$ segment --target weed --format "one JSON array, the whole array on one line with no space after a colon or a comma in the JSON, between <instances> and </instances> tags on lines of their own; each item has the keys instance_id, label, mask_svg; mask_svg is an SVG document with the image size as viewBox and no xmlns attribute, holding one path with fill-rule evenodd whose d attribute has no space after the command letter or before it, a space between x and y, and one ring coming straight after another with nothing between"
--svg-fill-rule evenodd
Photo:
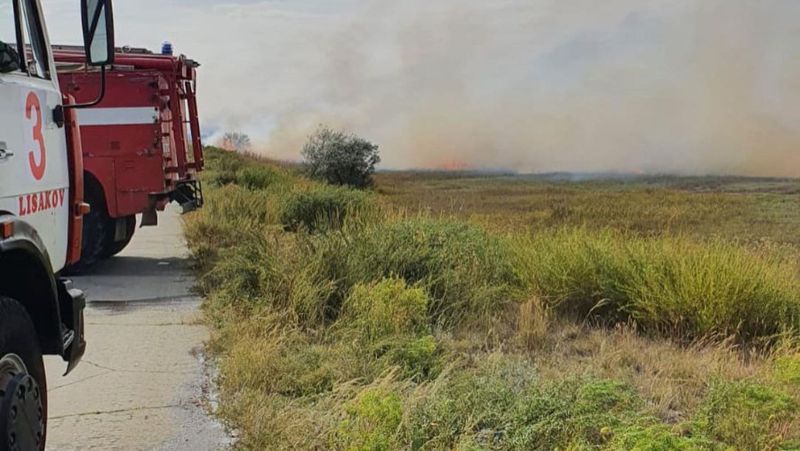
<instances>
[{"instance_id":1,"label":"weed","mask_svg":"<svg viewBox=\"0 0 800 451\"><path fill-rule=\"evenodd\" d=\"M309 232L332 230L340 228L350 215L369 207L370 200L368 194L350 189L327 186L323 186L307 191L299 191L288 194L283 200L281 211L280 221L286 230L295 231L303 230Z\"/></svg>"},{"instance_id":2,"label":"weed","mask_svg":"<svg viewBox=\"0 0 800 451\"><path fill-rule=\"evenodd\" d=\"M445 325L462 324L497 312L514 298L514 289L521 288L510 260L510 248L506 242L489 234L478 227L462 223L424 218L410 218L362 228L351 235L343 252L347 253L345 278L349 281L360 282L395 276L404 279L407 283L423 287L430 295L429 312L434 323Z\"/></svg>"},{"instance_id":3,"label":"weed","mask_svg":"<svg viewBox=\"0 0 800 451\"><path fill-rule=\"evenodd\" d=\"M794 353L789 355L778 357L775 363L775 374L778 380L782 382L795 385L800 386L800 353Z\"/></svg>"},{"instance_id":4,"label":"weed","mask_svg":"<svg viewBox=\"0 0 800 451\"><path fill-rule=\"evenodd\" d=\"M402 279L385 279L373 285L356 285L347 300L345 308L349 314L346 320L350 321L353 326L359 329L362 335L370 340L376 340L392 335L407 334L416 335L430 330L427 314L429 299L425 291L420 288L409 288Z\"/></svg>"},{"instance_id":5,"label":"weed","mask_svg":"<svg viewBox=\"0 0 800 451\"><path fill-rule=\"evenodd\" d=\"M787 437L788 425L795 420L796 404L791 397L777 389L757 383L746 381L735 382L717 381L712 387L705 403L698 416L697 422L699 428L706 431L717 440L746 449L765 449L778 447L789 439L798 439L797 435Z\"/></svg>"},{"instance_id":6,"label":"weed","mask_svg":"<svg viewBox=\"0 0 800 451\"><path fill-rule=\"evenodd\" d=\"M533 293L564 313L580 318L591 316L610 323L632 318L642 330L657 332L680 338L695 339L710 335L729 336L734 335L746 339L770 336L800 326L800 287L792 265L767 255L754 255L749 251L721 241L699 244L687 239L675 238L645 239L632 237L613 232L597 233L581 230L539 234L521 239L516 246L519 265Z\"/></svg>"},{"instance_id":7,"label":"weed","mask_svg":"<svg viewBox=\"0 0 800 451\"><path fill-rule=\"evenodd\" d=\"M339 447L348 450L381 451L390 451L400 447L396 437L403 415L403 403L401 398L398 394L379 388L367 390L345 406L347 417L338 427L337 440Z\"/></svg>"}]
</instances>

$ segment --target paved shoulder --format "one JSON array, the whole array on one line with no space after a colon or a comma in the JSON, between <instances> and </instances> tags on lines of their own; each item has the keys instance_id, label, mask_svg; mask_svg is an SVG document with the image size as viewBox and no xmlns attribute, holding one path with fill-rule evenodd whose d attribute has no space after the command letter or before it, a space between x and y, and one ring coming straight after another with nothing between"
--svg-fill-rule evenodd
<instances>
[{"instance_id":1,"label":"paved shoulder","mask_svg":"<svg viewBox=\"0 0 800 451\"><path fill-rule=\"evenodd\" d=\"M57 358L47 360L50 421L48 431L48 449L58 450L87 449L130 449L213 450L225 448L229 442L223 427L205 414L205 404L210 383L202 352L203 342L209 337L206 328L199 323L199 299L189 293L193 282L188 267L186 250L177 213L170 211L162 215L160 227L139 229L128 250L108 261L90 276L75 279L75 285L86 291L89 302L86 313L87 352L82 363L67 377L60 377L65 367Z\"/></svg>"}]
</instances>

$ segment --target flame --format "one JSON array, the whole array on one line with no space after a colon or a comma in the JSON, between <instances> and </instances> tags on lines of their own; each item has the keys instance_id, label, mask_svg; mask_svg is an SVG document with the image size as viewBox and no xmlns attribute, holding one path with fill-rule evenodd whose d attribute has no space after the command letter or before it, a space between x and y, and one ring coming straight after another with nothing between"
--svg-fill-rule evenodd
<instances>
[{"instance_id":1,"label":"flame","mask_svg":"<svg viewBox=\"0 0 800 451\"><path fill-rule=\"evenodd\" d=\"M454 172L465 171L473 169L473 167L465 161L457 159L447 159L449 160L440 161L439 163L435 163L429 166L437 170L445 171L450 172Z\"/></svg>"}]
</instances>

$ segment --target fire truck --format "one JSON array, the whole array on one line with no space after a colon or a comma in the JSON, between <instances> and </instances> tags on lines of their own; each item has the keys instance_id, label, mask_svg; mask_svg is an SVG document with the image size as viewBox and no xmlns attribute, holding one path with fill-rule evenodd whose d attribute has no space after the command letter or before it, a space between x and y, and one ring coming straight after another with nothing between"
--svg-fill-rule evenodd
<instances>
[{"instance_id":1,"label":"fire truck","mask_svg":"<svg viewBox=\"0 0 800 451\"><path fill-rule=\"evenodd\" d=\"M75 272L87 271L99 261L119 253L130 241L136 229L136 215L141 214L141 226L157 226L157 211L162 211L169 202L178 202L185 212L202 206L202 192L197 173L203 169L203 157L196 97L196 69L200 64L184 56L172 56L172 46L167 43L159 55L145 49L124 47L116 49L115 64L106 72L108 92L103 101L93 107L78 112L83 150L85 196L92 209L84 219L83 243L80 261L69 268ZM86 102L102 86L104 73L84 63L82 48L56 45L54 53L62 92L75 97L80 102Z\"/></svg>"},{"instance_id":2,"label":"fire truck","mask_svg":"<svg viewBox=\"0 0 800 451\"><path fill-rule=\"evenodd\" d=\"M47 417L47 391L42 354L60 355L67 363L67 374L73 369L83 355L86 345L83 333L84 296L58 275L66 265L80 259L82 218L89 208L83 201L82 151L76 111L102 99L102 91L92 93L93 100L81 105L61 92L41 6L38 0L0 0L0 451L44 449ZM102 68L112 63L114 55L112 0L80 0L84 45L82 56L89 66Z\"/></svg>"}]
</instances>

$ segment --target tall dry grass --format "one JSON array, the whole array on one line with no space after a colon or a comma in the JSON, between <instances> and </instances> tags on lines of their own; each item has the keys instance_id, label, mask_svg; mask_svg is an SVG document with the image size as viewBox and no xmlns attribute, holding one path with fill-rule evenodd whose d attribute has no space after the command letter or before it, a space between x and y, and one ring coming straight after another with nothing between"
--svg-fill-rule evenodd
<instances>
[{"instance_id":1,"label":"tall dry grass","mask_svg":"<svg viewBox=\"0 0 800 451\"><path fill-rule=\"evenodd\" d=\"M799 299L797 268L790 258L717 238L705 240L668 233L650 237L628 231L572 227L500 235L458 219L396 211L375 194L352 194L299 178L291 170L211 150L206 208L187 219L186 233L196 261L207 317L215 332L210 347L220 361L221 415L241 432L241 449L678 449L774 449L796 446L800 438L797 327ZM301 219L303 226L287 227L287 214Z\"/></svg>"}]
</instances>

